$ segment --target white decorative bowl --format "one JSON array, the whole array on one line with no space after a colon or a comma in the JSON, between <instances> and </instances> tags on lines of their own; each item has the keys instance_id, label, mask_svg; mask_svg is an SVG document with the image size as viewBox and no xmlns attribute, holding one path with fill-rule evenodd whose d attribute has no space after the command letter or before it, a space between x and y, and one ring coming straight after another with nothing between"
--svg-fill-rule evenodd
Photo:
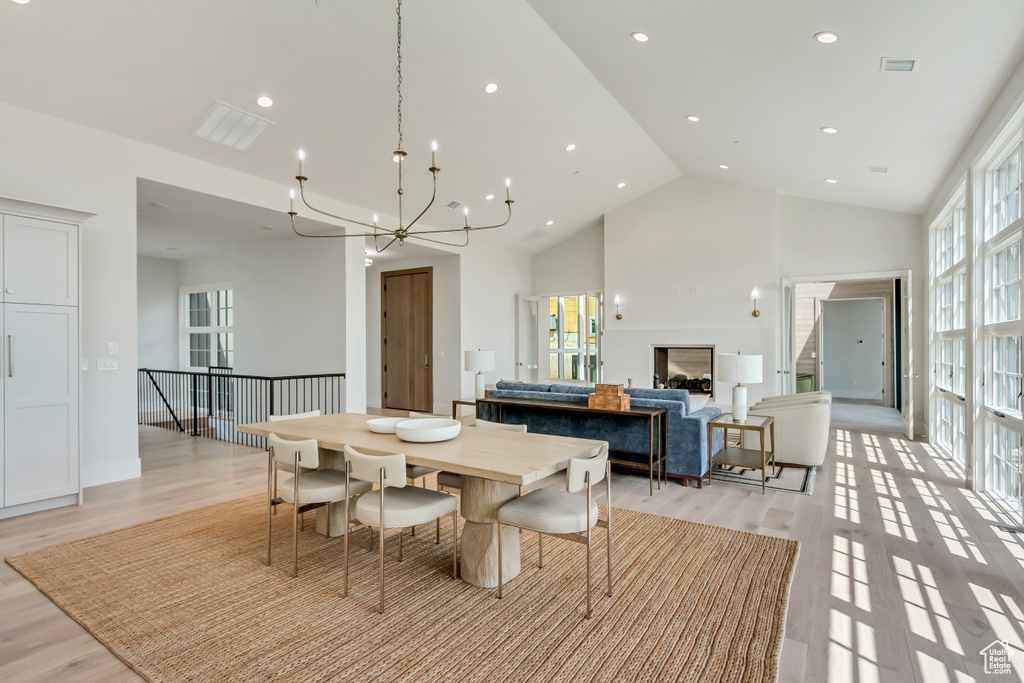
<instances>
[{"instance_id":1,"label":"white decorative bowl","mask_svg":"<svg viewBox=\"0 0 1024 683\"><path fill-rule=\"evenodd\" d=\"M458 420L446 418L427 418L425 419L406 419L399 422L395 427L395 434L403 441L424 443L446 441L455 438L461 431L462 423Z\"/></svg>"},{"instance_id":2,"label":"white decorative bowl","mask_svg":"<svg viewBox=\"0 0 1024 683\"><path fill-rule=\"evenodd\" d=\"M366 425L371 432L382 434L394 434L397 423L409 420L405 417L383 417L367 420Z\"/></svg>"}]
</instances>

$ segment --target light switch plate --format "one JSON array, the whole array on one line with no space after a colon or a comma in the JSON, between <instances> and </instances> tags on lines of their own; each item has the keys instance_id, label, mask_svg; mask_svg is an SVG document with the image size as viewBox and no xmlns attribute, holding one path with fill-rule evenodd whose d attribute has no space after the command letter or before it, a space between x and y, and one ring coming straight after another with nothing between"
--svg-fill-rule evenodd
<instances>
[{"instance_id":1,"label":"light switch plate","mask_svg":"<svg viewBox=\"0 0 1024 683\"><path fill-rule=\"evenodd\" d=\"M80 370L83 371L87 371L89 368L89 362L88 358L81 358L80 361Z\"/></svg>"},{"instance_id":2,"label":"light switch plate","mask_svg":"<svg viewBox=\"0 0 1024 683\"><path fill-rule=\"evenodd\" d=\"M118 369L118 359L113 357L97 358L97 370L101 371L116 370Z\"/></svg>"},{"instance_id":3,"label":"light switch plate","mask_svg":"<svg viewBox=\"0 0 1024 683\"><path fill-rule=\"evenodd\" d=\"M108 355L113 356L117 356L119 353L118 343L110 342L108 345Z\"/></svg>"}]
</instances>

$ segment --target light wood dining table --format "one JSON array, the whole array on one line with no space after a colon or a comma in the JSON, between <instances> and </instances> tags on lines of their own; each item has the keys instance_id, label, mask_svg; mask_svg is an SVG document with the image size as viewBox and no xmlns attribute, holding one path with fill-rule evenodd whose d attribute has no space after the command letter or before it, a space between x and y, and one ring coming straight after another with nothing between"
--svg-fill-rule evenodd
<instances>
[{"instance_id":1,"label":"light wood dining table","mask_svg":"<svg viewBox=\"0 0 1024 683\"><path fill-rule=\"evenodd\" d=\"M436 443L416 443L403 441L393 434L377 434L369 431L366 422L375 417L363 414L336 414L316 417L239 425L237 431L264 437L272 432L285 439L317 439L326 468L344 469L343 449L345 445L370 454L405 453L407 463L462 474L461 513L465 521L460 542L460 572L462 579L473 585L490 588L498 586L497 511L502 505L521 495L522 487L567 468L569 459L575 457L593 457L609 447L606 441L464 427L455 439ZM502 531L503 578L506 583L520 573L519 529L507 526ZM331 529L342 533L343 504L335 504L318 512L317 530L325 533L329 514Z\"/></svg>"}]
</instances>

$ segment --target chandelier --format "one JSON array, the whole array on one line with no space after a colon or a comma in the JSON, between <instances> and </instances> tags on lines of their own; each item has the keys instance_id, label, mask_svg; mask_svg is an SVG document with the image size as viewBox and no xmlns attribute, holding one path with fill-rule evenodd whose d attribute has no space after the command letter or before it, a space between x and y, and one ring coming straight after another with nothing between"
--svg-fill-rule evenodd
<instances>
[{"instance_id":1,"label":"chandelier","mask_svg":"<svg viewBox=\"0 0 1024 683\"><path fill-rule=\"evenodd\" d=\"M291 198L289 214L293 231L298 236L308 238L373 237L377 253L382 252L397 241L400 246L404 245L405 240L411 238L452 247L464 247L468 245L470 231L488 230L504 226L510 222L513 202L510 191L511 180L506 179L506 201L508 214L504 222L495 225L479 226L470 225L468 208L464 209L465 224L461 228L426 230L413 230L413 228L434 203L437 189L437 175L440 170L437 164L437 141L432 142L431 165L428 169L432 176L433 192L429 202L407 225L404 221L403 165L407 154L403 149L402 118L402 19L401 14L402 0L397 1L397 88L398 98L397 113L398 145L392 156L398 167L398 224L395 229L378 225L378 217L374 215L372 224L323 211L313 206L307 201L304 192L308 178L304 172L305 152L299 149L299 174L295 177L299 184L299 195L303 204L314 212L346 223L365 228L364 232L334 235L305 234L296 229L295 190L290 191ZM464 233L464 242L445 241L436 236L452 233Z\"/></svg>"}]
</instances>

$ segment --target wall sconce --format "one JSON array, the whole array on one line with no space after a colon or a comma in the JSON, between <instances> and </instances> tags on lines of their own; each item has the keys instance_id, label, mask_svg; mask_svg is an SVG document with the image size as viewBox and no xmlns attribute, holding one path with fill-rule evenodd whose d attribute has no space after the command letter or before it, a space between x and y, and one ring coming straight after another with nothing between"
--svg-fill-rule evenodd
<instances>
[{"instance_id":1,"label":"wall sconce","mask_svg":"<svg viewBox=\"0 0 1024 683\"><path fill-rule=\"evenodd\" d=\"M760 312L757 307L758 291L757 287L754 287L751 292L750 298L753 300L753 306L752 317L759 317Z\"/></svg>"},{"instance_id":2,"label":"wall sconce","mask_svg":"<svg viewBox=\"0 0 1024 683\"><path fill-rule=\"evenodd\" d=\"M618 294L615 294L613 302L616 308L616 317L617 321L622 319L622 315L620 311L620 298Z\"/></svg>"},{"instance_id":3,"label":"wall sconce","mask_svg":"<svg viewBox=\"0 0 1024 683\"><path fill-rule=\"evenodd\" d=\"M365 266L368 267L372 266L373 262L374 261L370 258L365 256Z\"/></svg>"}]
</instances>

